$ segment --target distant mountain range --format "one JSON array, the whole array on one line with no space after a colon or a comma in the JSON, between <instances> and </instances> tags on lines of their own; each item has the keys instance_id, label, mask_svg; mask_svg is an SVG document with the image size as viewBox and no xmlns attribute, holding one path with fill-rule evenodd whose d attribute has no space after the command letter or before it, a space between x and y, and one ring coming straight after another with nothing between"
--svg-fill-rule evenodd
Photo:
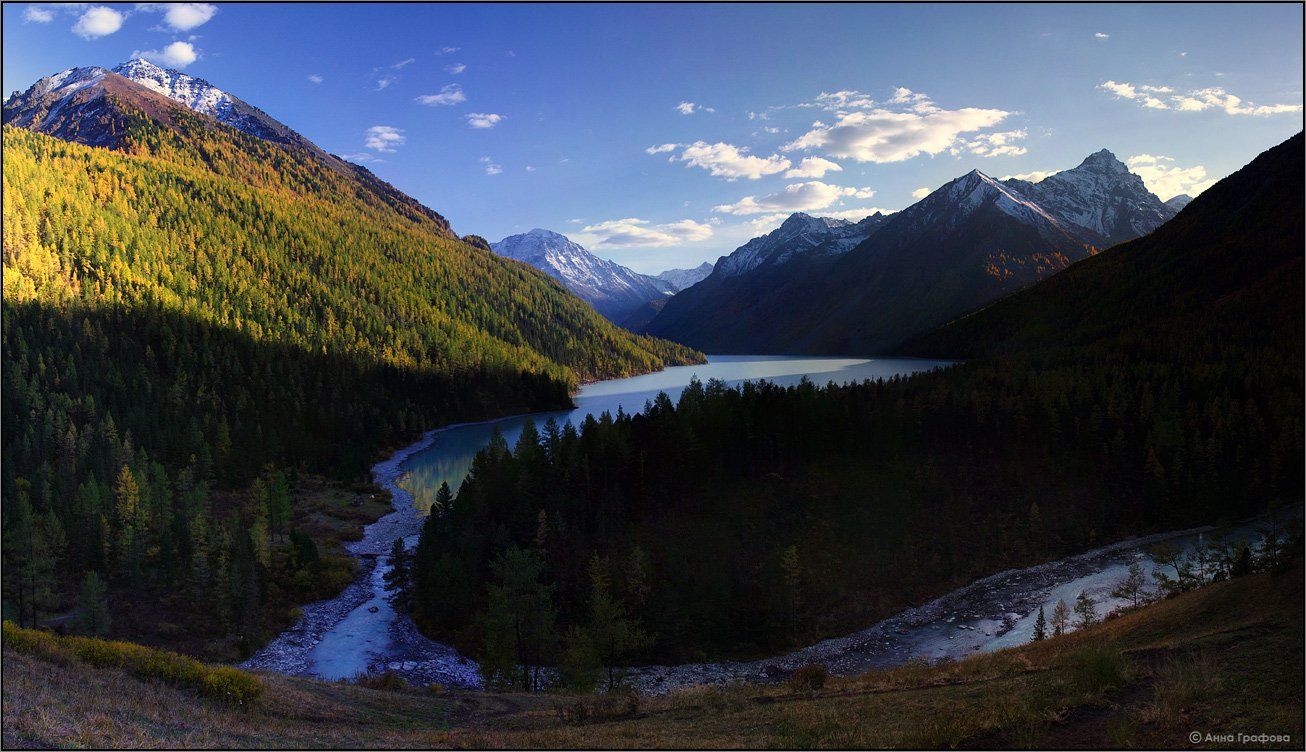
<instances>
[{"instance_id":1,"label":"distant mountain range","mask_svg":"<svg viewBox=\"0 0 1306 752\"><path fill-rule=\"evenodd\" d=\"M952 181L901 212L869 217L856 224L795 213L778 230L749 242L720 260L709 278L671 298L642 330L711 352L878 353L892 350L898 343L986 303L1027 286L1111 245L1147 234L1174 216L1178 209L1163 202L1106 149L1088 156L1080 165L1035 183L1014 179L1002 181L975 170Z\"/></svg>"},{"instance_id":2,"label":"distant mountain range","mask_svg":"<svg viewBox=\"0 0 1306 752\"><path fill-rule=\"evenodd\" d=\"M654 276L655 278L669 285L673 291L678 292L694 285L706 278L713 271L714 265L710 262L705 262L697 267L690 269L671 269Z\"/></svg>"},{"instance_id":3,"label":"distant mountain range","mask_svg":"<svg viewBox=\"0 0 1306 752\"><path fill-rule=\"evenodd\" d=\"M700 281L712 272L712 265L707 262L694 269L672 269L655 276L641 274L614 262L599 257L560 233L538 228L525 233L510 236L490 246L499 255L526 263L552 276L610 320L628 327L643 325L659 310L669 296Z\"/></svg>"}]
</instances>

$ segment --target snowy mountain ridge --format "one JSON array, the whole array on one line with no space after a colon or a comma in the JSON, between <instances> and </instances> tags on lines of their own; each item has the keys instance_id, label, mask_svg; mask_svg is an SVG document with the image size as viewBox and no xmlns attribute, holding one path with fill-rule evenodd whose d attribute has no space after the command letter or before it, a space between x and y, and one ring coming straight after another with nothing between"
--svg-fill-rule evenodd
<instances>
[{"instance_id":1,"label":"snowy mountain ridge","mask_svg":"<svg viewBox=\"0 0 1306 752\"><path fill-rule=\"evenodd\" d=\"M552 276L611 320L619 322L636 308L652 300L664 298L675 292L668 283L638 273L617 263L598 257L562 234L537 228L524 233L507 237L490 245L493 251L502 256L524 262Z\"/></svg>"}]
</instances>

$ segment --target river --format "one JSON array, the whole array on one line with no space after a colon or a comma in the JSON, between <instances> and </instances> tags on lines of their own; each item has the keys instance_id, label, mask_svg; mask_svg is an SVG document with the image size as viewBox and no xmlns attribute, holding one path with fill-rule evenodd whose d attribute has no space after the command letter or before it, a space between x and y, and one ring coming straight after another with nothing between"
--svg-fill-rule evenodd
<instances>
[{"instance_id":1,"label":"river","mask_svg":"<svg viewBox=\"0 0 1306 752\"><path fill-rule=\"evenodd\" d=\"M456 492L476 455L498 430L512 446L527 419L580 423L587 415L638 411L664 390L674 401L692 377L717 378L732 384L759 378L790 385L806 377L817 383L857 381L916 373L946 366L949 362L911 359L760 356L709 356L707 364L666 369L655 373L587 384L577 393L574 410L516 416L437 429L373 467L374 482L391 491L395 510L367 527L362 539L347 546L360 561L360 576L337 597L302 607L303 617L245 663L245 667L335 680L391 670L413 683L477 688L480 682L476 664L452 648L422 636L409 618L391 606L383 584L392 543L401 538L412 548L435 492L444 481ZM1028 642L1040 605L1049 617L1059 599L1071 606L1081 590L1096 598L1100 614L1123 604L1109 595L1133 561L1142 563L1150 578L1152 567L1147 550L1162 540L1187 549L1206 543L1212 530L1205 528L1159 534L1115 543L1075 556L1037 566L995 574L847 636L825 641L783 656L755 661L643 667L632 671L630 681L642 691L657 693L688 685L775 680L808 663L821 663L840 676L901 664L914 658L951 659ZM1247 524L1230 533L1239 538L1255 537L1255 525Z\"/></svg>"},{"instance_id":2,"label":"river","mask_svg":"<svg viewBox=\"0 0 1306 752\"><path fill-rule=\"evenodd\" d=\"M843 383L913 374L945 366L950 362L917 359L783 356L708 356L708 363L666 369L653 373L586 384L578 392L573 410L522 415L435 429L372 468L374 483L391 491L395 510L366 528L362 539L346 546L361 562L359 577L335 598L303 606L301 619L245 662L244 667L330 679L350 678L367 672L394 671L417 683L438 683L454 686L475 686L480 682L475 664L451 648L423 637L407 616L392 609L383 586L389 552L395 540L402 538L411 549L437 489L445 481L456 492L476 455L498 430L511 446L515 443L527 418L541 424L551 417L561 424L570 421L577 425L587 416L617 411L638 412L662 391L675 400L694 376L704 381L714 378L733 384L761 379L786 386L807 378L819 384Z\"/></svg>"}]
</instances>

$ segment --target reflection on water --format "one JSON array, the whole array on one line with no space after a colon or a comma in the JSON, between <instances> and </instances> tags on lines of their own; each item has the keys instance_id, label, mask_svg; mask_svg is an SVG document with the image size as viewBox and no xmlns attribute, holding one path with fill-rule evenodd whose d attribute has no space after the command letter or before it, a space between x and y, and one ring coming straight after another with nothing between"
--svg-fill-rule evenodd
<instances>
[{"instance_id":1,"label":"reflection on water","mask_svg":"<svg viewBox=\"0 0 1306 752\"><path fill-rule=\"evenodd\" d=\"M606 411L615 414L619 406L626 412L637 412L664 390L674 402L694 375L703 381L715 378L734 385L749 380L765 379L780 385L797 384L804 377L822 385L830 381L844 383L912 374L948 365L949 361L915 359L737 355L733 356L708 356L708 364L677 367L635 377L598 382L583 386L575 400L577 406L574 410L534 414L530 416L539 426L552 416L560 425L569 420L578 426L588 414L597 417ZM441 484L446 481L455 493L466 475L477 452L488 444L497 429L511 447L518 439L526 416L517 416L493 422L461 426L442 431L430 447L413 455L401 466L405 473L398 483L413 496L415 506L426 512Z\"/></svg>"}]
</instances>

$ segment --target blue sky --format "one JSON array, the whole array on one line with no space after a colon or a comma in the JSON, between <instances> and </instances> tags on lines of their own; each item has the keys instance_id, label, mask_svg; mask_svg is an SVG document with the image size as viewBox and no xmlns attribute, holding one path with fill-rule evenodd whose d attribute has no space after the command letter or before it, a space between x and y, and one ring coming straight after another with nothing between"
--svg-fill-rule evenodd
<instances>
[{"instance_id":1,"label":"blue sky","mask_svg":"<svg viewBox=\"0 0 1306 752\"><path fill-rule=\"evenodd\" d=\"M183 69L264 109L333 153L346 155L447 216L457 231L496 239L539 226L575 237L598 254L648 273L718 258L796 210L856 219L873 209L901 210L920 194L976 167L996 177L1056 171L1105 146L1131 165L1161 197L1200 190L1302 128L1302 8L1298 5L704 5L243 5L213 4L4 5L4 90L24 90L40 77L77 65L112 66L138 53Z\"/></svg>"}]
</instances>

